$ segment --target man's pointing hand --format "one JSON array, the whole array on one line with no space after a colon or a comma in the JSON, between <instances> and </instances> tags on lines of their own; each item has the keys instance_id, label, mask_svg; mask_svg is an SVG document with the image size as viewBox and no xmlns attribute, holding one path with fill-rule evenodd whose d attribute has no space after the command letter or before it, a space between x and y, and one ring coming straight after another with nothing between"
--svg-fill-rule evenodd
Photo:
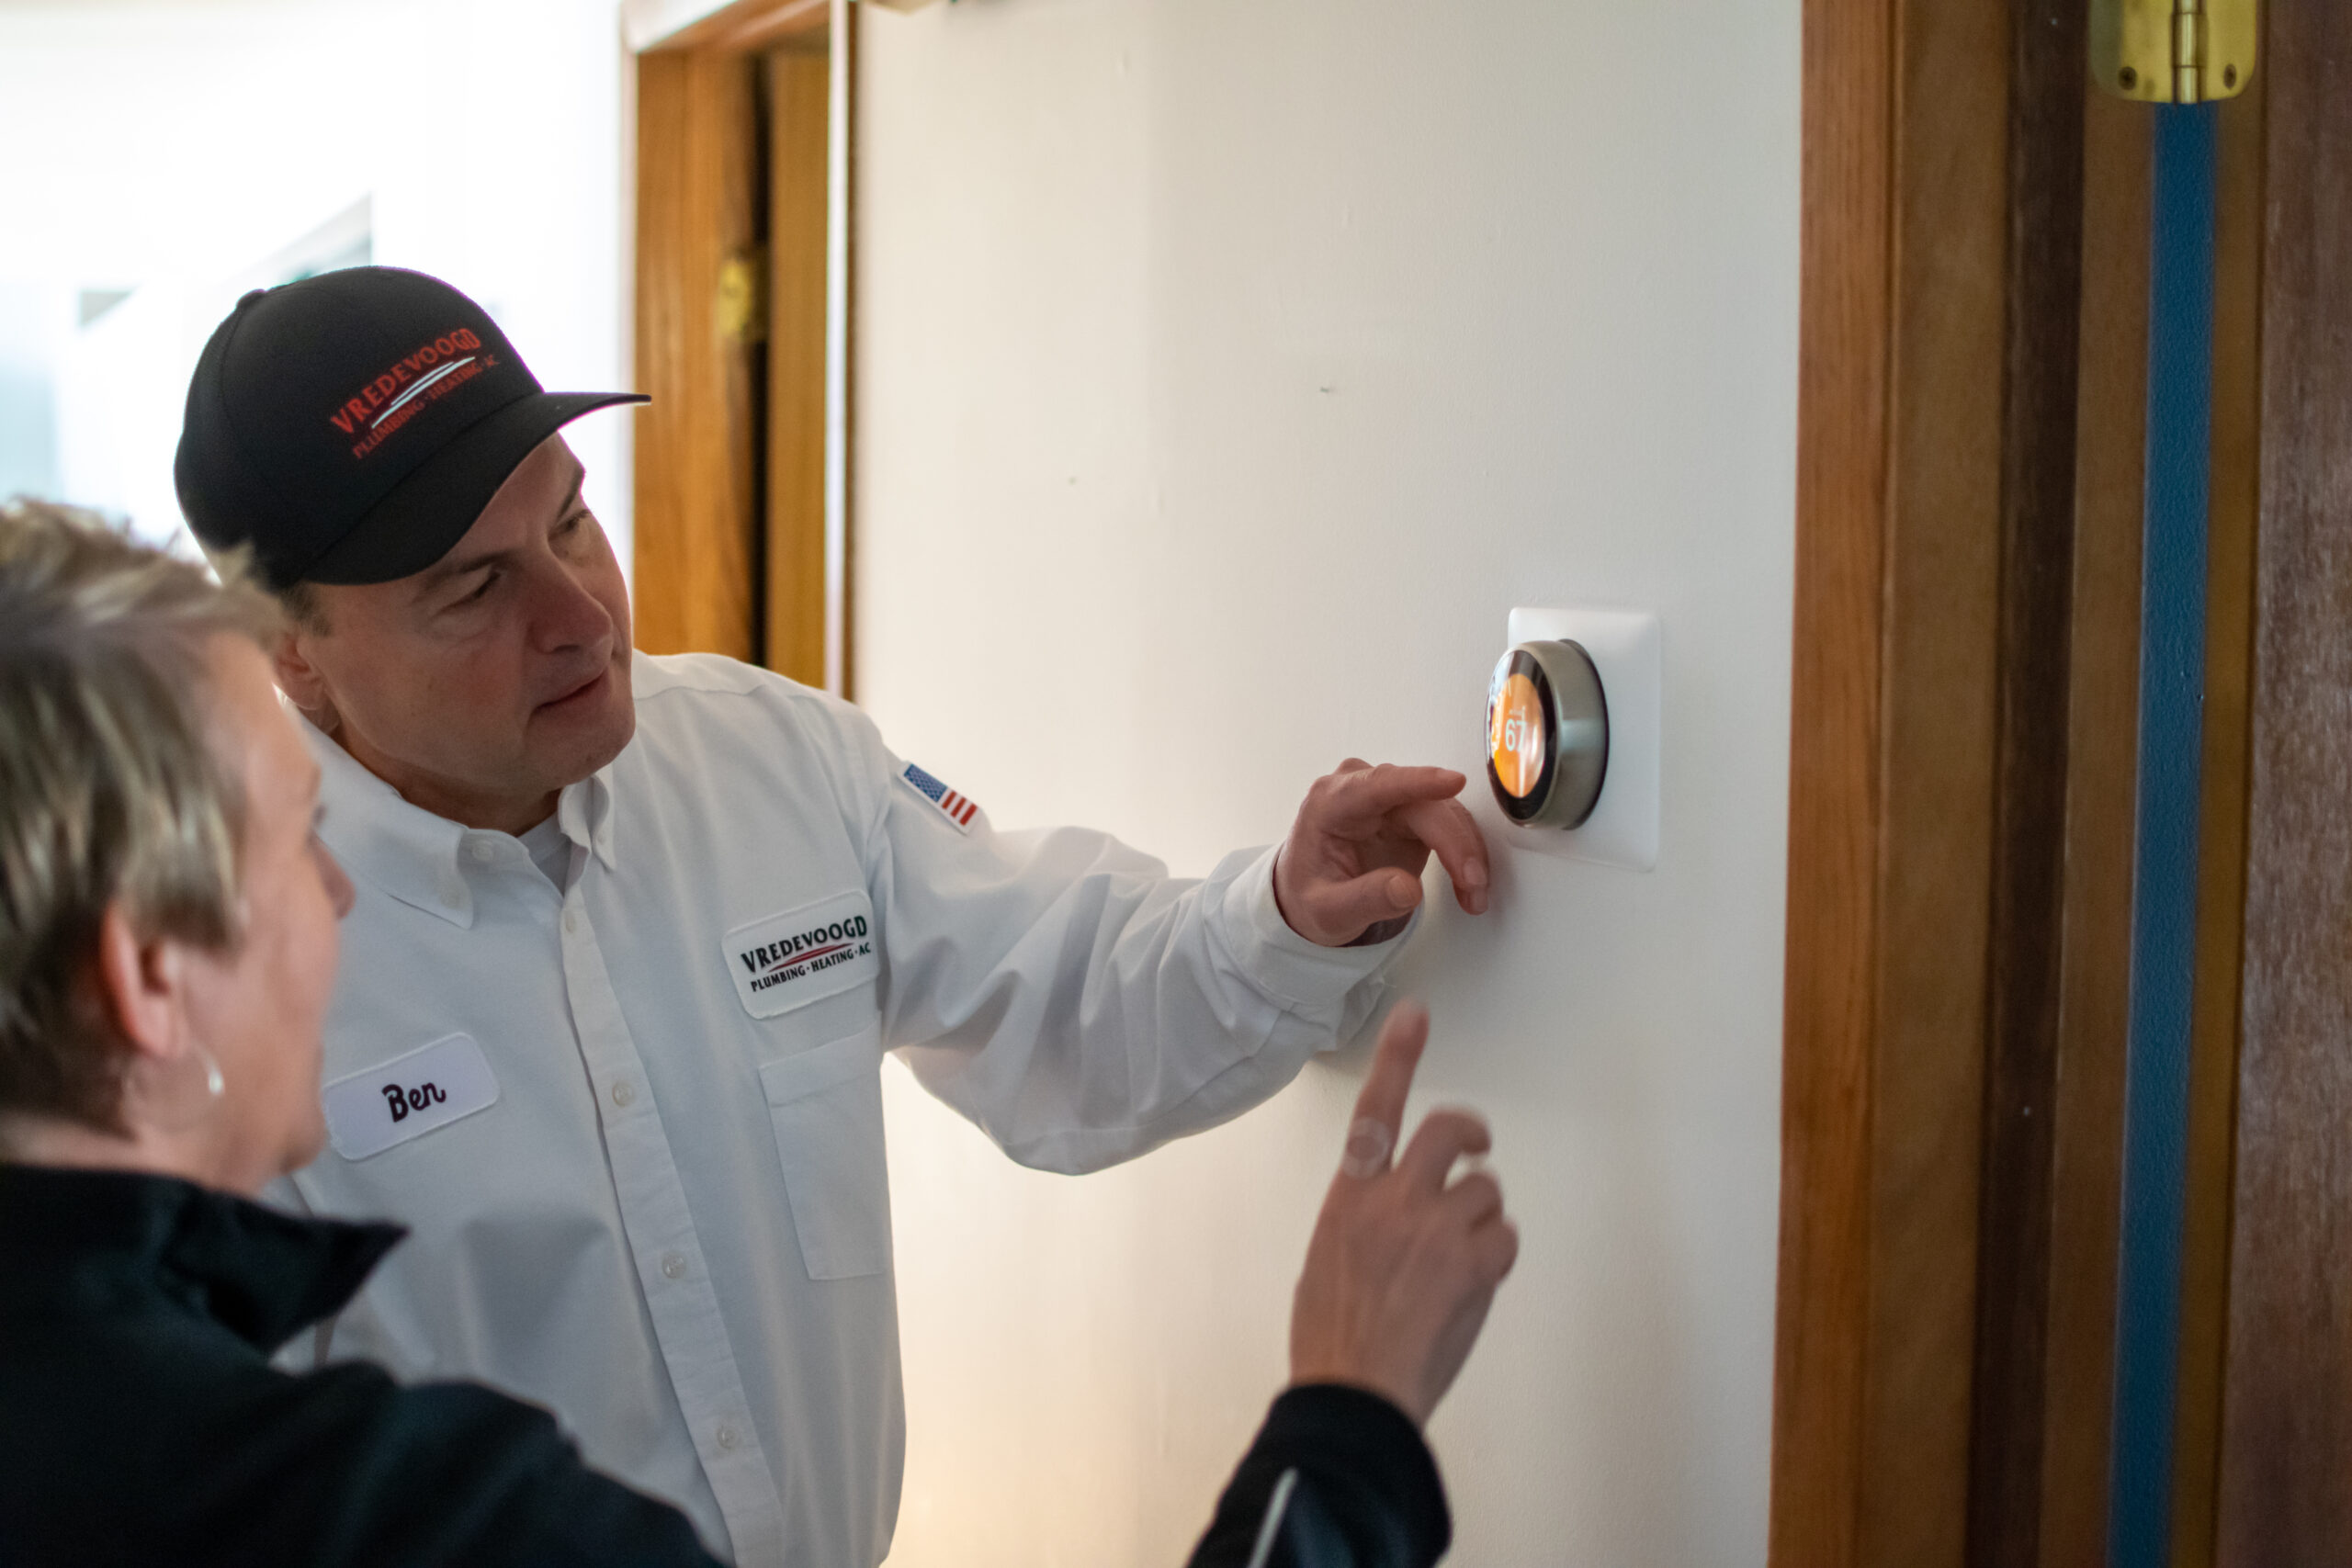
<instances>
[{"instance_id":1,"label":"man's pointing hand","mask_svg":"<svg viewBox=\"0 0 2352 1568\"><path fill-rule=\"evenodd\" d=\"M1453 881L1459 905L1474 915L1486 908L1489 881L1488 857L1483 837L1465 807L1455 798L1465 785L1464 775L1450 769L1370 764L1351 757L1312 786L1277 859L1273 884L1278 908L1292 929L1311 942L1333 947L1385 941L1400 931L1421 897L1420 873L1433 852Z\"/></svg>"}]
</instances>

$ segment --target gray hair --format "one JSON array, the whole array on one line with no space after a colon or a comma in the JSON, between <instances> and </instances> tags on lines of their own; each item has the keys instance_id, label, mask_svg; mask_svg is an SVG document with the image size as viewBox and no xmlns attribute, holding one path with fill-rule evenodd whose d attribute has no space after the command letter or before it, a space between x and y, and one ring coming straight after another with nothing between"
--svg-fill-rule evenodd
<instances>
[{"instance_id":1,"label":"gray hair","mask_svg":"<svg viewBox=\"0 0 2352 1568\"><path fill-rule=\"evenodd\" d=\"M269 648L282 624L276 604L231 561L216 584L202 567L138 543L93 514L23 499L0 504L0 1117L49 1116L120 1134L122 1074L130 1055L92 982L91 964L105 912L118 904L141 938L174 938L213 950L232 949L239 938L245 806L241 781L214 742L206 662L212 640L227 634Z\"/></svg>"}]
</instances>

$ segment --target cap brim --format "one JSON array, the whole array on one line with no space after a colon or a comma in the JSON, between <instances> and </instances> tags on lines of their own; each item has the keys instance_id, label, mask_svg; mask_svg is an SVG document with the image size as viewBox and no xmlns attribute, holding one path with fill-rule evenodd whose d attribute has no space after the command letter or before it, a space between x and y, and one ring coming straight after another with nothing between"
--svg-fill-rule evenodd
<instances>
[{"instance_id":1,"label":"cap brim","mask_svg":"<svg viewBox=\"0 0 2352 1568\"><path fill-rule=\"evenodd\" d=\"M604 407L650 401L642 393L537 393L516 400L465 429L372 508L337 543L299 574L300 581L331 584L363 584L396 581L425 570L445 556L469 530L509 476L548 437L579 416Z\"/></svg>"}]
</instances>

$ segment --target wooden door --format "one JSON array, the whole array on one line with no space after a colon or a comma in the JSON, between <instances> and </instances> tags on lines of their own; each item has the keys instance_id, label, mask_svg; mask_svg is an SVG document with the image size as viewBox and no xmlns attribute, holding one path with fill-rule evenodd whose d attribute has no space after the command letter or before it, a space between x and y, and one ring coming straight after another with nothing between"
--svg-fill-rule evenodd
<instances>
[{"instance_id":1,"label":"wooden door","mask_svg":"<svg viewBox=\"0 0 2352 1568\"><path fill-rule=\"evenodd\" d=\"M639 385L654 400L638 417L635 460L637 644L650 652L714 651L771 667L806 683L846 691L846 245L838 231L846 216L845 115L835 103L835 82L846 83L847 5L820 0L740 0L734 5L645 6L639 25L662 30L638 57L636 322Z\"/></svg>"},{"instance_id":2,"label":"wooden door","mask_svg":"<svg viewBox=\"0 0 2352 1568\"><path fill-rule=\"evenodd\" d=\"M2152 110L2085 90L2083 7L2070 0L1952 8L1924 0L1808 0L1806 27L1805 246L1781 1287L1771 1554L1781 1564L2093 1564L2116 1550L2118 1243L2132 942L2143 479L2148 462ZM2154 1529L2133 1529L2132 1563L2262 1565L2352 1562L2352 9L2328 0L2264 0L2261 64L2249 91L2218 107L2210 467L2194 905L2176 1325Z\"/></svg>"}]
</instances>

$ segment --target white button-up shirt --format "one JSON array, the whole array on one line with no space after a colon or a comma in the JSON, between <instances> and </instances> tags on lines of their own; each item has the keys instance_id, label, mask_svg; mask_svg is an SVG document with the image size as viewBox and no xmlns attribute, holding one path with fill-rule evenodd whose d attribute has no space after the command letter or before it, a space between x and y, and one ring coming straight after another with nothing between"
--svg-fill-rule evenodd
<instances>
[{"instance_id":1,"label":"white button-up shirt","mask_svg":"<svg viewBox=\"0 0 2352 1568\"><path fill-rule=\"evenodd\" d=\"M396 1217L413 1232L314 1347L321 1356L373 1358L404 1379L476 1378L553 1409L593 1464L684 1507L712 1548L742 1564L874 1565L887 1551L898 1506L904 1437L879 1080L883 1050L899 1049L921 1081L1023 1164L1069 1173L1103 1167L1234 1116L1289 1081L1310 1055L1359 1028L1380 1001L1379 966L1396 946L1324 950L1294 934L1273 905L1271 851L1236 853L1203 883L1168 878L1161 864L1090 830L998 832L967 802L890 754L859 710L759 670L713 656L637 657L637 735L615 762L559 797L568 874L552 882L516 838L471 829L409 805L322 734L309 737L325 773L323 836L357 884L326 1037L326 1102L335 1145L292 1183L312 1213Z\"/></svg>"}]
</instances>

